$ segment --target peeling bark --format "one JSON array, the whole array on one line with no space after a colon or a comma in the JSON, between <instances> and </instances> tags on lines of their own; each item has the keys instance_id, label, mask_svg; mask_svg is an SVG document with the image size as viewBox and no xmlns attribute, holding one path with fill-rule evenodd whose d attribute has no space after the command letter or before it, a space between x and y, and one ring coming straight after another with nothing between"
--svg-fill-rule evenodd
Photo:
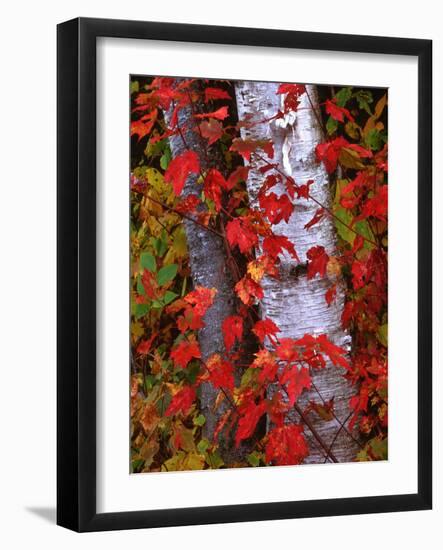
<instances>
[{"instance_id":1,"label":"peeling bark","mask_svg":"<svg viewBox=\"0 0 443 550\"><path fill-rule=\"evenodd\" d=\"M282 260L280 280L265 278L262 282L264 297L260 304L262 317L271 318L281 329L280 337L300 338L306 333L314 335L325 333L335 344L350 350L351 338L341 328L341 316L344 304L344 287L339 281L336 300L328 307L324 296L331 283L328 279L315 278L309 281L303 270L295 269L297 262L286 255ZM322 141L321 129L309 99L314 107L318 106L316 86L307 86L307 94L302 95L298 111L276 121L259 123L250 128L242 128L243 139L271 139L274 144L275 156L271 162L277 162L282 170L299 184L304 184L312 178L311 195L324 205L329 207L330 201L329 179L324 167L315 160L315 146ZM303 410L310 400L321 403L320 395L326 401L334 397L334 409L337 418L327 422L311 412L309 418L315 429L340 462L354 460L358 445L345 429L340 429L340 422L345 424L350 414L349 400L355 391L343 376L343 371L328 362L326 368L312 372L313 381L319 393L314 390L303 393L298 403ZM329 255L334 255L336 248L334 223L327 216L309 230L304 229L305 224L312 219L319 206L309 199L296 199L294 211L288 223L283 222L273 227L275 233L287 236L295 246L302 265L306 263L306 253L313 245L323 245ZM259 82L236 82L237 105L240 121L250 116L254 120L267 120L282 109L280 96L276 94L279 84ZM256 202L257 193L263 181L263 176L257 169L265 163L253 159L247 185L252 204ZM325 461L325 453L305 425L305 434L311 449L305 463L316 463ZM285 188L281 185L272 189L279 195ZM299 418L295 411L291 419L300 422Z\"/></svg>"}]
</instances>

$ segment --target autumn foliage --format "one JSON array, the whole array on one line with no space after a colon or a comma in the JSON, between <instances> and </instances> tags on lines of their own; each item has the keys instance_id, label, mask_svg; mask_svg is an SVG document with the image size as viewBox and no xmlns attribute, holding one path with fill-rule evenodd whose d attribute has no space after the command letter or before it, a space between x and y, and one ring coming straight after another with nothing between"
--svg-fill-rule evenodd
<instances>
[{"instance_id":1,"label":"autumn foliage","mask_svg":"<svg viewBox=\"0 0 443 550\"><path fill-rule=\"evenodd\" d=\"M302 464L310 452L305 437L310 415L334 415L333 402L313 402L302 410L297 402L302 394L312 388L312 373L331 364L357 388L344 429L357 435L360 448L355 460L379 460L387 457L387 240L388 174L386 96L382 90L374 92L346 87L336 90L325 86L320 88L320 104L324 141L316 147L315 155L330 176L332 204L321 204L304 230L308 231L325 217L332 219L337 235L337 254L330 257L322 245L313 246L307 253L307 279L323 278L329 282L324 298L328 306L336 299L337 281L343 281L346 293L341 325L352 337L352 351L337 347L325 334L307 335L300 339L283 338L275 321L259 316L257 304L263 297L263 279L278 278L283 256L299 262L296 248L288 237L274 232L275 225L289 222L297 199L310 200L313 181L295 181L273 162L274 150L271 140L242 140L238 129L251 121L237 121L232 82L158 78L133 78L131 85L131 461L133 472L165 471L231 467ZM205 325L205 317L217 297L217 289L193 285L184 220L200 225L220 237L227 251L236 298L236 313L222 320L224 350L204 358L199 345L199 332ZM179 115L184 108L192 111L192 129L200 138L202 153L188 148L173 159L168 138L184 134ZM200 410L199 399L202 384L211 384L218 392L216 406L221 410L213 438L204 438L205 417ZM300 84L282 84L277 92L284 97L281 111L275 113L275 119L296 111L307 88ZM250 162L260 156L263 179L256 206L251 205L246 186ZM247 452L229 462L222 450L228 440L234 449L246 446ZM199 194L184 194L189 177L197 178ZM250 361L244 363L246 345L254 350ZM224 169L212 161L215 152L222 157ZM277 194L274 187L282 183L286 192ZM298 413L298 422L290 420L293 409Z\"/></svg>"}]
</instances>

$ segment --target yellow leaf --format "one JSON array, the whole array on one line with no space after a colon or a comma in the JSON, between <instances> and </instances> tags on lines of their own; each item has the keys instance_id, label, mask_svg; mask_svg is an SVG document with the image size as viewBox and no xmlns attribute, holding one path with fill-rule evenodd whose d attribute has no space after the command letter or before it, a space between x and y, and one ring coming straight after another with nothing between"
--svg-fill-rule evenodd
<instances>
[{"instance_id":1,"label":"yellow leaf","mask_svg":"<svg viewBox=\"0 0 443 550\"><path fill-rule=\"evenodd\" d=\"M164 193L165 189L164 180L163 176L157 169L153 168L147 168L146 171L146 177L150 186L155 189L159 194Z\"/></svg>"},{"instance_id":2,"label":"yellow leaf","mask_svg":"<svg viewBox=\"0 0 443 550\"><path fill-rule=\"evenodd\" d=\"M364 164L360 160L359 156L357 152L347 148L342 148L340 154L339 158L340 164L348 168L360 170L364 168Z\"/></svg>"},{"instance_id":3,"label":"yellow leaf","mask_svg":"<svg viewBox=\"0 0 443 550\"><path fill-rule=\"evenodd\" d=\"M381 99L377 102L374 112L374 116L378 119L381 115L387 103L387 96L388 95L384 94Z\"/></svg>"}]
</instances>

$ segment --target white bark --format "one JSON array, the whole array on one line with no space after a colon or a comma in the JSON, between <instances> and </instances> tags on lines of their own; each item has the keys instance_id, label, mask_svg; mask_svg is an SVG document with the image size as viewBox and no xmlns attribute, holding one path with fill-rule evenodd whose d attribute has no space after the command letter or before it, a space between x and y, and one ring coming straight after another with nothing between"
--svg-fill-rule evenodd
<instances>
[{"instance_id":1,"label":"white bark","mask_svg":"<svg viewBox=\"0 0 443 550\"><path fill-rule=\"evenodd\" d=\"M341 315L344 303L344 292L339 283L336 300L328 307L325 298L325 293L331 284L330 280L317 277L308 281L304 270L294 270L298 262L286 256L282 261L280 280L265 278L262 282L264 297L261 303L261 316L271 318L281 329L280 337L300 338L307 333L314 335L325 333L335 344L349 349L351 340L341 327ZM315 146L322 141L321 128L306 94L302 94L298 113L292 113L283 120L259 123L251 128L242 128L242 138L271 139L274 144L275 156L271 162L277 162L281 170L293 177L297 184L304 184L312 178L311 194L322 204L328 206L330 202L329 178L324 168L315 158ZM282 222L273 228L275 233L287 236L295 246L301 264L306 264L306 252L313 246L322 245L329 255L334 255L336 247L334 224L327 215L308 231L304 229L305 224L312 219L319 206L309 199L296 199L294 211L288 223ZM236 87L237 106L240 121L250 116L256 121L262 121L271 117L281 110L281 96L276 94L279 84L258 82L237 82ZM349 400L354 391L343 376L343 370L328 363L326 368L312 372L313 382L324 400L334 398L335 414L343 424L349 416ZM332 445L333 453L339 461L350 461L356 456L357 443L343 428L337 436L340 425L336 418L326 422L314 413L309 413L309 419L328 447ZM253 160L247 183L249 193L252 203L256 203L256 195L263 182L263 175L257 170L262 163ZM324 462L325 454L307 426L304 431L310 447L310 454L305 463ZM310 400L321 403L319 394L312 390L303 394L298 403L303 410ZM316 86L307 86L307 91L314 107L318 106ZM272 189L278 194L284 191L284 186L279 185ZM301 421L298 415L294 412L293 420Z\"/></svg>"}]
</instances>

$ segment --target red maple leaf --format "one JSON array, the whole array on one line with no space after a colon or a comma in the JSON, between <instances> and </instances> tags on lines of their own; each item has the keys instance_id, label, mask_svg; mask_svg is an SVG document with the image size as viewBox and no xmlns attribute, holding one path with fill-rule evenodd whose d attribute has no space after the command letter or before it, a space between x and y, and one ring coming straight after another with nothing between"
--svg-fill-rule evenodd
<instances>
[{"instance_id":1,"label":"red maple leaf","mask_svg":"<svg viewBox=\"0 0 443 550\"><path fill-rule=\"evenodd\" d=\"M164 178L166 182L171 183L175 194L179 196L182 190L188 177L191 173L198 174L200 170L200 163L198 155L193 151L185 151L171 161L165 173Z\"/></svg>"},{"instance_id":2,"label":"red maple leaf","mask_svg":"<svg viewBox=\"0 0 443 550\"><path fill-rule=\"evenodd\" d=\"M295 424L279 426L275 428L269 433L265 451L266 458L267 462L277 465L294 465L301 464L305 458L309 455L309 449L303 434L303 426Z\"/></svg>"},{"instance_id":3,"label":"red maple leaf","mask_svg":"<svg viewBox=\"0 0 443 550\"><path fill-rule=\"evenodd\" d=\"M341 366L349 370L349 364L345 357L347 352L346 350L332 343L329 339L325 334L322 334L317 337L317 342L319 345L320 349L324 354L328 355L330 359L335 366Z\"/></svg>"},{"instance_id":4,"label":"red maple leaf","mask_svg":"<svg viewBox=\"0 0 443 550\"><path fill-rule=\"evenodd\" d=\"M286 391L289 399L288 403L291 408L302 393L304 389L308 389L311 387L312 381L307 367L302 367L300 368L296 365L287 366L279 378L279 380L282 385L286 385Z\"/></svg>"},{"instance_id":5,"label":"red maple leaf","mask_svg":"<svg viewBox=\"0 0 443 550\"><path fill-rule=\"evenodd\" d=\"M206 175L204 184L203 188L206 196L214 202L217 212L219 212L221 208L221 196L223 188L226 188L226 180L219 171L212 167Z\"/></svg>"},{"instance_id":6,"label":"red maple leaf","mask_svg":"<svg viewBox=\"0 0 443 550\"><path fill-rule=\"evenodd\" d=\"M172 398L168 408L165 412L165 416L170 416L178 413L179 412L186 414L189 410L196 398L196 393L195 389L191 386L186 386L177 392Z\"/></svg>"},{"instance_id":7,"label":"red maple leaf","mask_svg":"<svg viewBox=\"0 0 443 550\"><path fill-rule=\"evenodd\" d=\"M251 437L254 432L258 422L261 417L266 411L266 402L262 401L258 404L256 404L253 398L249 397L238 408L238 412L241 413L235 438L237 448L241 441L250 437Z\"/></svg>"},{"instance_id":8,"label":"red maple leaf","mask_svg":"<svg viewBox=\"0 0 443 550\"><path fill-rule=\"evenodd\" d=\"M309 229L323 219L325 212L324 208L319 208L315 213L312 219L306 224L305 223L304 229Z\"/></svg>"},{"instance_id":9,"label":"red maple leaf","mask_svg":"<svg viewBox=\"0 0 443 550\"><path fill-rule=\"evenodd\" d=\"M261 349L255 354L255 358L251 365L252 368L256 368L260 369L260 373L258 379L262 383L266 381L271 382L275 379L279 366L274 357L269 350L265 349Z\"/></svg>"},{"instance_id":10,"label":"red maple leaf","mask_svg":"<svg viewBox=\"0 0 443 550\"><path fill-rule=\"evenodd\" d=\"M238 296L243 303L247 305L252 305L255 298L259 300L263 298L264 294L261 286L250 278L245 275L235 286L235 290Z\"/></svg>"},{"instance_id":11,"label":"red maple leaf","mask_svg":"<svg viewBox=\"0 0 443 550\"><path fill-rule=\"evenodd\" d=\"M388 185L382 185L373 197L368 199L363 205L362 209L362 213L353 220L353 223L355 223L370 216L374 217L382 221L386 221L387 217L388 209Z\"/></svg>"},{"instance_id":12,"label":"red maple leaf","mask_svg":"<svg viewBox=\"0 0 443 550\"><path fill-rule=\"evenodd\" d=\"M205 96L205 101L206 103L210 101L210 100L227 99L231 99L231 97L228 92L219 88L209 87L207 88L206 88L204 92Z\"/></svg>"},{"instance_id":13,"label":"red maple leaf","mask_svg":"<svg viewBox=\"0 0 443 550\"><path fill-rule=\"evenodd\" d=\"M350 145L348 141L342 137L339 137L334 140L319 144L316 148L316 155L318 160L323 162L328 173L334 172L337 166L339 155L340 157L340 152L343 147L347 147Z\"/></svg>"},{"instance_id":14,"label":"red maple leaf","mask_svg":"<svg viewBox=\"0 0 443 550\"><path fill-rule=\"evenodd\" d=\"M191 307L185 309L183 315L179 316L177 320L177 326L180 332L184 333L188 330L198 330L205 326L201 315L197 314Z\"/></svg>"},{"instance_id":15,"label":"red maple leaf","mask_svg":"<svg viewBox=\"0 0 443 550\"><path fill-rule=\"evenodd\" d=\"M314 180L310 179L303 185L295 185L294 190L297 195L298 198L302 198L309 199L310 197L310 186L314 184Z\"/></svg>"},{"instance_id":16,"label":"red maple leaf","mask_svg":"<svg viewBox=\"0 0 443 550\"><path fill-rule=\"evenodd\" d=\"M283 84L280 84L278 89L276 93L279 94L296 94L300 95L306 91L305 85L301 84L285 83L281 83Z\"/></svg>"},{"instance_id":17,"label":"red maple leaf","mask_svg":"<svg viewBox=\"0 0 443 550\"><path fill-rule=\"evenodd\" d=\"M285 112L292 111L296 111L298 107L300 102L299 97L307 90L303 84L291 84L285 83L280 85L277 91L277 94L286 94L285 98L284 103Z\"/></svg>"},{"instance_id":18,"label":"red maple leaf","mask_svg":"<svg viewBox=\"0 0 443 550\"><path fill-rule=\"evenodd\" d=\"M259 320L254 326L253 331L259 339L262 344L266 336L275 336L276 333L280 332L280 330L276 324L270 319L266 318L267 319Z\"/></svg>"},{"instance_id":19,"label":"red maple leaf","mask_svg":"<svg viewBox=\"0 0 443 550\"><path fill-rule=\"evenodd\" d=\"M299 350L295 340L291 338L281 338L277 347L276 348L276 352L279 359L289 362L296 361L300 359L301 355L301 350Z\"/></svg>"},{"instance_id":20,"label":"red maple leaf","mask_svg":"<svg viewBox=\"0 0 443 550\"><path fill-rule=\"evenodd\" d=\"M223 120L229 116L228 107L226 106L222 106L224 107L221 107L215 111L207 113L198 114L194 115L196 119L211 118L219 120Z\"/></svg>"},{"instance_id":21,"label":"red maple leaf","mask_svg":"<svg viewBox=\"0 0 443 550\"><path fill-rule=\"evenodd\" d=\"M287 223L294 209L294 206L287 195L283 194L279 196L272 192L268 195L260 195L259 200L260 207L264 210L267 217L272 224L277 224L283 220Z\"/></svg>"},{"instance_id":22,"label":"red maple leaf","mask_svg":"<svg viewBox=\"0 0 443 550\"><path fill-rule=\"evenodd\" d=\"M251 227L247 218L243 217L239 217L228 222L226 226L226 233L227 239L231 247L237 245L241 252L245 253L249 252L252 248L258 244L258 237Z\"/></svg>"},{"instance_id":23,"label":"red maple leaf","mask_svg":"<svg viewBox=\"0 0 443 550\"><path fill-rule=\"evenodd\" d=\"M236 185L241 181L246 181L248 176L249 171L249 167L243 166L239 166L231 173L226 182L226 190L229 191Z\"/></svg>"},{"instance_id":24,"label":"red maple leaf","mask_svg":"<svg viewBox=\"0 0 443 550\"><path fill-rule=\"evenodd\" d=\"M347 195L351 193L356 189L362 189L366 187L370 181L370 177L367 172L359 171L354 179L355 180L350 181L347 185L341 188L341 196Z\"/></svg>"},{"instance_id":25,"label":"red maple leaf","mask_svg":"<svg viewBox=\"0 0 443 550\"><path fill-rule=\"evenodd\" d=\"M367 411L368 403L368 388L363 386L361 389L359 394L354 396L350 400L350 407L356 412L363 411Z\"/></svg>"},{"instance_id":26,"label":"red maple leaf","mask_svg":"<svg viewBox=\"0 0 443 550\"><path fill-rule=\"evenodd\" d=\"M201 134L204 138L208 139L208 144L211 145L217 141L222 136L224 132L222 124L218 121L212 118L211 117L208 121L204 120L199 126Z\"/></svg>"},{"instance_id":27,"label":"red maple leaf","mask_svg":"<svg viewBox=\"0 0 443 550\"><path fill-rule=\"evenodd\" d=\"M274 154L274 150L272 141L268 140L243 140L239 138L233 140L230 150L236 152L242 156L245 160L249 162L252 154L259 148L263 150L269 158L273 158Z\"/></svg>"},{"instance_id":28,"label":"red maple leaf","mask_svg":"<svg viewBox=\"0 0 443 550\"><path fill-rule=\"evenodd\" d=\"M141 280L143 288L144 288L146 296L151 299L157 299L159 296L159 290L158 285L155 274L146 269L144 269Z\"/></svg>"},{"instance_id":29,"label":"red maple leaf","mask_svg":"<svg viewBox=\"0 0 443 550\"><path fill-rule=\"evenodd\" d=\"M294 260L300 261L293 244L286 236L282 235L270 235L272 236L265 237L263 241L263 249L266 254L275 259L286 250Z\"/></svg>"},{"instance_id":30,"label":"red maple leaf","mask_svg":"<svg viewBox=\"0 0 443 550\"><path fill-rule=\"evenodd\" d=\"M209 358L206 364L209 375L209 380L214 387L215 388L226 388L232 391L234 388L234 369L231 363L221 358L219 354L215 354Z\"/></svg>"},{"instance_id":31,"label":"red maple leaf","mask_svg":"<svg viewBox=\"0 0 443 550\"><path fill-rule=\"evenodd\" d=\"M157 115L158 113L157 109L153 109L151 112L143 116L141 119L131 122L131 135L138 135L138 141L150 133L157 119Z\"/></svg>"},{"instance_id":32,"label":"red maple leaf","mask_svg":"<svg viewBox=\"0 0 443 550\"><path fill-rule=\"evenodd\" d=\"M326 113L328 114L335 120L344 123L344 117L348 118L349 121L354 122L355 120L347 108L341 107L337 104L335 99L331 100L327 99L325 103L326 107Z\"/></svg>"},{"instance_id":33,"label":"red maple leaf","mask_svg":"<svg viewBox=\"0 0 443 550\"><path fill-rule=\"evenodd\" d=\"M191 341L183 340L170 352L170 357L173 361L176 366L180 366L182 368L186 368L189 362L194 358L200 358L201 354L199 346L196 341Z\"/></svg>"},{"instance_id":34,"label":"red maple leaf","mask_svg":"<svg viewBox=\"0 0 443 550\"><path fill-rule=\"evenodd\" d=\"M329 307L334 299L335 299L336 295L336 285L334 284L329 288L325 294L325 300Z\"/></svg>"},{"instance_id":35,"label":"red maple leaf","mask_svg":"<svg viewBox=\"0 0 443 550\"><path fill-rule=\"evenodd\" d=\"M200 286L197 286L194 290L187 294L184 299L187 303L194 306L194 312L202 317L213 303L217 290L214 288L208 288Z\"/></svg>"},{"instance_id":36,"label":"red maple leaf","mask_svg":"<svg viewBox=\"0 0 443 550\"><path fill-rule=\"evenodd\" d=\"M242 337L243 331L243 320L239 315L230 316L225 318L222 324L222 328L224 341L226 351L229 352L233 346L236 340L240 342Z\"/></svg>"},{"instance_id":37,"label":"red maple leaf","mask_svg":"<svg viewBox=\"0 0 443 550\"><path fill-rule=\"evenodd\" d=\"M357 260L355 260L352 265L351 271L352 273L352 281L354 290L358 290L362 288L367 283L367 279L368 273L367 266L365 262Z\"/></svg>"},{"instance_id":38,"label":"red maple leaf","mask_svg":"<svg viewBox=\"0 0 443 550\"><path fill-rule=\"evenodd\" d=\"M146 340L141 341L138 345L136 350L138 354L146 355L150 351L152 343L156 337L158 333L155 333L151 335L151 337Z\"/></svg>"},{"instance_id":39,"label":"red maple leaf","mask_svg":"<svg viewBox=\"0 0 443 550\"><path fill-rule=\"evenodd\" d=\"M210 169L207 174L204 181L204 190L205 196L214 202L217 211L220 211L221 207L221 200L222 190L226 185L226 181L223 176L218 170L214 169Z\"/></svg>"},{"instance_id":40,"label":"red maple leaf","mask_svg":"<svg viewBox=\"0 0 443 550\"><path fill-rule=\"evenodd\" d=\"M194 194L190 194L185 197L175 206L175 210L181 213L187 214L191 213L195 213L197 211L197 207L200 203L200 200L198 196Z\"/></svg>"},{"instance_id":41,"label":"red maple leaf","mask_svg":"<svg viewBox=\"0 0 443 550\"><path fill-rule=\"evenodd\" d=\"M314 246L308 250L306 255L308 260L307 271L307 275L308 279L312 279L318 273L320 277L324 277L326 273L327 263L328 263L329 257L325 250L323 246Z\"/></svg>"},{"instance_id":42,"label":"red maple leaf","mask_svg":"<svg viewBox=\"0 0 443 550\"><path fill-rule=\"evenodd\" d=\"M340 205L349 210L354 208L360 201L360 197L356 196L352 196L354 197L345 197L340 199Z\"/></svg>"}]
</instances>

